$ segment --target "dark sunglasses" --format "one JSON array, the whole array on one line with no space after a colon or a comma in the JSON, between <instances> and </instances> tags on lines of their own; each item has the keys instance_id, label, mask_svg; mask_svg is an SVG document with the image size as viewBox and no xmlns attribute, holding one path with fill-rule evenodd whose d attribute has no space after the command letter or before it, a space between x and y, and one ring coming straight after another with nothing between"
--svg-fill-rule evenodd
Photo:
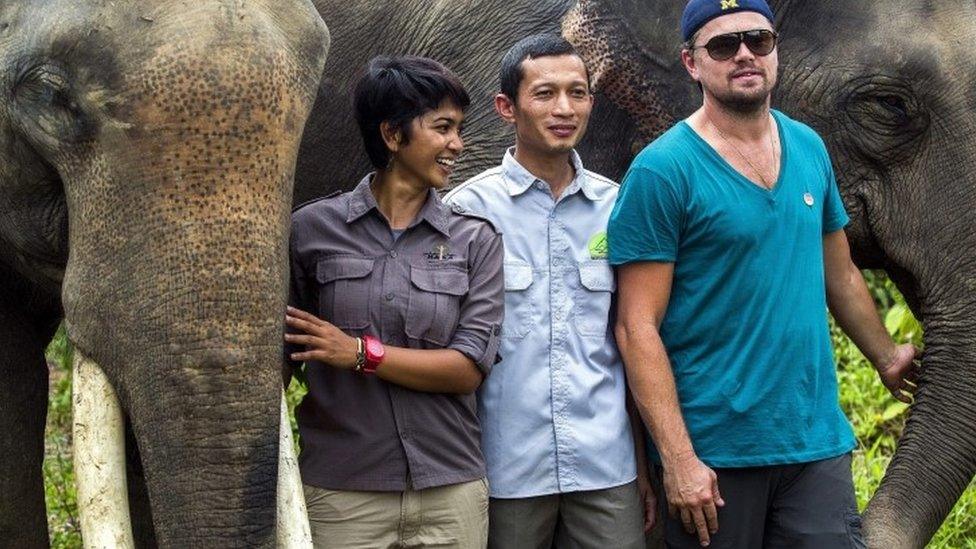
<instances>
[{"instance_id":1,"label":"dark sunglasses","mask_svg":"<svg viewBox=\"0 0 976 549\"><path fill-rule=\"evenodd\" d=\"M778 35L774 30L758 29L718 35L710 39L702 46L692 46L691 50L704 48L713 60L722 61L732 58L739 50L742 43L754 54L760 56L768 55L776 46Z\"/></svg>"}]
</instances>

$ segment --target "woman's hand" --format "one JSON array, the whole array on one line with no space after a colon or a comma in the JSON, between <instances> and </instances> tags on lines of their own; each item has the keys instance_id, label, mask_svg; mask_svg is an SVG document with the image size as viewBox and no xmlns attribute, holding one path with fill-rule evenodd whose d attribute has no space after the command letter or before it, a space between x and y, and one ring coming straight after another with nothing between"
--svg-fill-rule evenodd
<instances>
[{"instance_id":1,"label":"woman's hand","mask_svg":"<svg viewBox=\"0 0 976 549\"><path fill-rule=\"evenodd\" d=\"M309 313L289 306L287 310L285 321L288 326L303 333L299 334L286 333L284 337L287 343L306 345L306 351L293 353L289 356L292 360L302 362L314 360L342 369L352 369L356 366L357 360L358 344L357 339L346 334L333 325Z\"/></svg>"}]
</instances>

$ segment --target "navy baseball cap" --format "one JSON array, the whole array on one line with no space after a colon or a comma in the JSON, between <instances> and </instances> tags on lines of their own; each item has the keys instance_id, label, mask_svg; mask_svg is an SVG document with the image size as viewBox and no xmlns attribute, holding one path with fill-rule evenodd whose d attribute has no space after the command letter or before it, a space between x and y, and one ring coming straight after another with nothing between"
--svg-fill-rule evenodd
<instances>
[{"instance_id":1,"label":"navy baseball cap","mask_svg":"<svg viewBox=\"0 0 976 549\"><path fill-rule=\"evenodd\" d=\"M771 9L765 0L690 0L687 4L682 15L681 26L683 40L689 41L694 33L711 20L721 16L737 12L748 11L759 13L765 16L772 25L774 17Z\"/></svg>"}]
</instances>

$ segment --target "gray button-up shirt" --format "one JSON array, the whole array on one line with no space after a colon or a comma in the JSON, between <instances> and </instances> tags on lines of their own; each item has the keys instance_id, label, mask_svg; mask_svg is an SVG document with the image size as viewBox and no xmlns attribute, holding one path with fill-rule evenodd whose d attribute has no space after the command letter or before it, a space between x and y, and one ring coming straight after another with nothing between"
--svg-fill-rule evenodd
<instances>
[{"instance_id":1,"label":"gray button-up shirt","mask_svg":"<svg viewBox=\"0 0 976 549\"><path fill-rule=\"evenodd\" d=\"M291 303L330 322L351 335L371 334L387 345L427 349L454 348L473 360L486 376L494 363L499 343L504 297L502 237L488 221L443 204L433 190L412 224L396 240L370 191L370 176L365 177L352 192L304 205L293 214L291 245ZM312 362L305 365L309 391L297 411L302 449L299 462L304 483L319 487L342 490L401 491L409 487L420 489L469 481L485 476L475 396L419 392L354 372Z\"/></svg>"}]
</instances>

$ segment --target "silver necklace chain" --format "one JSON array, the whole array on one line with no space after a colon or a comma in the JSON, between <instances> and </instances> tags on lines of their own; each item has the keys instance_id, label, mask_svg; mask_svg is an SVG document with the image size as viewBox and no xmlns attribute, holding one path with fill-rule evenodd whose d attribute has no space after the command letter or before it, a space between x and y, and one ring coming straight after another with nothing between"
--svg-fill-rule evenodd
<instances>
[{"instance_id":1,"label":"silver necklace chain","mask_svg":"<svg viewBox=\"0 0 976 549\"><path fill-rule=\"evenodd\" d=\"M716 130L725 143L741 158L742 158L758 177L766 189L772 189L772 185L768 182L759 169L750 161L748 157L741 152L731 141L719 127L706 115L708 120ZM772 118L770 117L769 125L770 129L768 136L774 163L774 167L778 166L779 160L776 153L776 149L773 137Z\"/></svg>"}]
</instances>

